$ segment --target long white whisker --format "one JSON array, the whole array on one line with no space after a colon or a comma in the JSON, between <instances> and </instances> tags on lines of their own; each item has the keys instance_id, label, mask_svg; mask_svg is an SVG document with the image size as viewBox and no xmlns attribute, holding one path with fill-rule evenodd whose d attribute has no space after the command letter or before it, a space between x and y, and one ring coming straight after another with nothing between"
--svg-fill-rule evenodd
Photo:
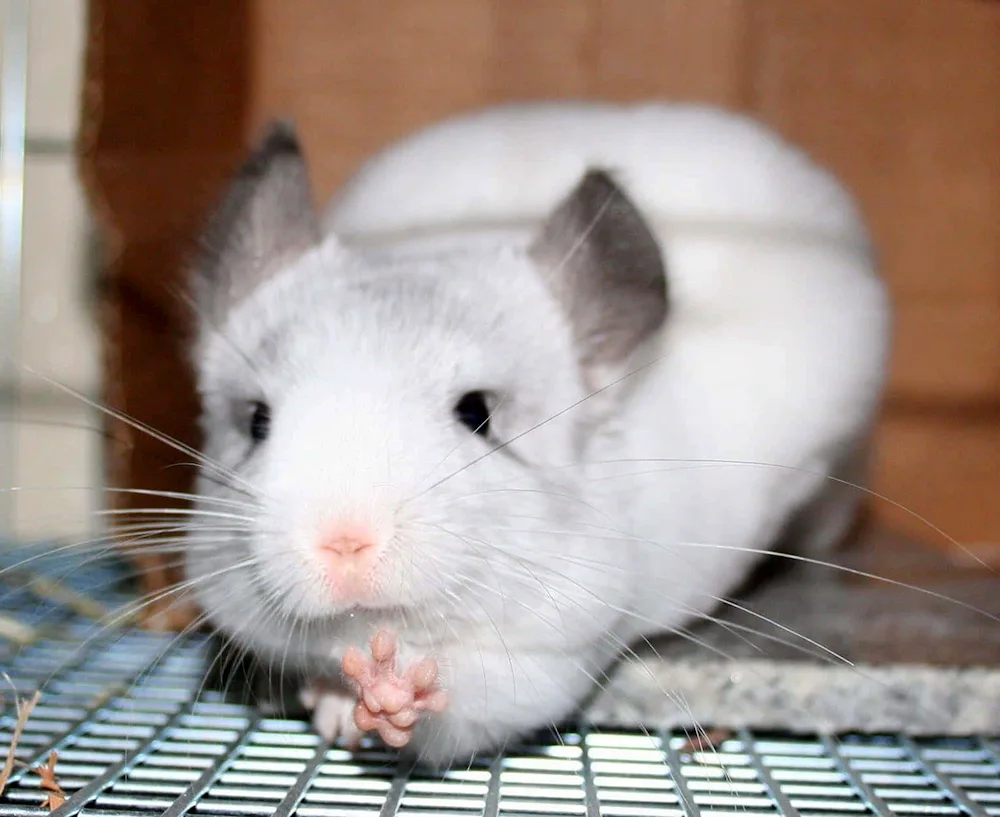
<instances>
[{"instance_id":1,"label":"long white whisker","mask_svg":"<svg viewBox=\"0 0 1000 817\"><path fill-rule=\"evenodd\" d=\"M258 510L258 505L244 501L218 497L202 494L183 492L148 489L117 488L105 486L26 486L22 485L0 488L0 493L83 492L91 493L120 494L138 496L158 497L183 500L188 500L249 510Z\"/></svg>"},{"instance_id":2,"label":"long white whisker","mask_svg":"<svg viewBox=\"0 0 1000 817\"><path fill-rule=\"evenodd\" d=\"M660 548L716 549L756 555L802 563L878 582L927 595L938 600L954 604L1000 624L1000 617L945 594L898 580L835 563L798 554L764 548L756 548L716 543L676 540L667 544L636 535L613 529L586 523L586 527L608 531L608 535L583 534L572 531L543 530L516 528L492 527L488 529L498 532L539 534L537 535L578 537L585 539L630 540Z\"/></svg>"},{"instance_id":3,"label":"long white whisker","mask_svg":"<svg viewBox=\"0 0 1000 817\"><path fill-rule=\"evenodd\" d=\"M84 404L143 433L177 451L191 457L205 468L220 474L226 479L241 483L243 487L252 490L252 486L235 473L207 457L192 447L151 427L147 424L129 416L123 412L115 410L101 404L72 388L37 371L26 365L21 365L24 370L55 388L73 397Z\"/></svg>"},{"instance_id":4,"label":"long white whisker","mask_svg":"<svg viewBox=\"0 0 1000 817\"><path fill-rule=\"evenodd\" d=\"M621 376L604 386L589 393L563 409L503 442L454 471L412 496L403 503L403 506L423 496L444 484L451 479L489 457L508 447L519 440L559 418L599 395L619 385L623 382L659 362L664 356L662 355L641 365Z\"/></svg>"},{"instance_id":5,"label":"long white whisker","mask_svg":"<svg viewBox=\"0 0 1000 817\"><path fill-rule=\"evenodd\" d=\"M92 512L95 516L118 517L136 516L142 514L147 514L166 517L173 516L201 518L213 518L242 521L251 524L256 522L254 517L226 512L193 508L166 508L146 507L143 508L107 509Z\"/></svg>"}]
</instances>

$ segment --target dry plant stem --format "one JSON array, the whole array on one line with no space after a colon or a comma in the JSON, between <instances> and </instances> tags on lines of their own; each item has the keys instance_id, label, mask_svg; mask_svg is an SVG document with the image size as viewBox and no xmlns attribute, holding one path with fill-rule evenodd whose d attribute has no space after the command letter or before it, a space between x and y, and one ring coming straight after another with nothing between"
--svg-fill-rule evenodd
<instances>
[{"instance_id":1,"label":"dry plant stem","mask_svg":"<svg viewBox=\"0 0 1000 817\"><path fill-rule=\"evenodd\" d=\"M0 795L2 795L15 765L17 746L27 721L41 696L41 692L37 689L30 700L16 699L17 719L3 767L0 771Z\"/></svg>"},{"instance_id":2,"label":"dry plant stem","mask_svg":"<svg viewBox=\"0 0 1000 817\"><path fill-rule=\"evenodd\" d=\"M41 777L41 788L49 793L41 805L51 811L63 805L66 800L66 795L57 781L55 770L58 759L58 754L54 749L50 754L46 764L35 767L34 771Z\"/></svg>"}]
</instances>

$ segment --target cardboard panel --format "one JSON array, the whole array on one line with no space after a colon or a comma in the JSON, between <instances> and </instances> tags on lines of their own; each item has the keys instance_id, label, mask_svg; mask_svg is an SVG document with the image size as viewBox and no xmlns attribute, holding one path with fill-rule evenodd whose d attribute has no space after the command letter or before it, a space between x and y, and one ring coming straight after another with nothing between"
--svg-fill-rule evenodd
<instances>
[{"instance_id":1,"label":"cardboard panel","mask_svg":"<svg viewBox=\"0 0 1000 817\"><path fill-rule=\"evenodd\" d=\"M1000 39L1000 4L978 0L809 0L763 0L753 6L755 84L753 110L799 143L840 174L859 196L876 235L893 288L904 296L993 297L1000 295Z\"/></svg>"},{"instance_id":2,"label":"cardboard panel","mask_svg":"<svg viewBox=\"0 0 1000 817\"><path fill-rule=\"evenodd\" d=\"M696 2L664 2L660 0L601 0L599 7L593 50L588 56L596 77L593 89L598 95L612 99L629 100L656 98L713 103L736 109L744 109L750 101L747 95L751 77L747 69L752 44L748 27L750 4L747 0L700 0Z\"/></svg>"},{"instance_id":3,"label":"cardboard panel","mask_svg":"<svg viewBox=\"0 0 1000 817\"><path fill-rule=\"evenodd\" d=\"M183 14L172 0L145 0L133 3L93 0L88 5L88 34L82 119L78 142L80 172L108 249L100 317L104 345L105 401L110 407L185 442L197 444L193 387L182 349L187 320L178 294L196 227L243 148L247 84L247 21L244 4L187 4ZM188 491L193 474L189 458L123 422L109 422L108 477L111 486L168 491ZM157 591L180 577L176 558L158 554L137 560L146 591ZM170 600L146 609L150 622L168 626L186 623L191 612ZM133 494L113 493L107 502L126 513L177 502Z\"/></svg>"},{"instance_id":4,"label":"cardboard panel","mask_svg":"<svg viewBox=\"0 0 1000 817\"><path fill-rule=\"evenodd\" d=\"M892 397L897 400L934 400L958 404L977 401L987 404L1000 399L1000 292L995 298L899 298L896 304L896 321Z\"/></svg>"},{"instance_id":5,"label":"cardboard panel","mask_svg":"<svg viewBox=\"0 0 1000 817\"><path fill-rule=\"evenodd\" d=\"M247 4L252 8L252 84L249 99L251 132L273 116L293 116L310 159L316 196L324 201L356 166L372 152L417 127L486 101L496 47L495 4L484 0L423 0L419 3L399 0L363 4L350 0L296 0L292 2L259 1Z\"/></svg>"},{"instance_id":6,"label":"cardboard panel","mask_svg":"<svg viewBox=\"0 0 1000 817\"><path fill-rule=\"evenodd\" d=\"M758 115L801 144L843 178L859 198L871 224L897 304L897 326L888 408L876 439L880 464L875 487L897 502L933 519L943 530L967 543L1000 542L1000 520L995 499L1000 493L1000 418L993 409L1000 404L1000 3L973 0L809 0L761 0L752 10L754 82L752 108ZM876 502L875 518L918 535L929 530L899 508Z\"/></svg>"},{"instance_id":7,"label":"cardboard panel","mask_svg":"<svg viewBox=\"0 0 1000 817\"><path fill-rule=\"evenodd\" d=\"M555 97L585 97L592 94L596 70L595 57L600 35L598 28L598 3L593 0L551 0L542 4L531 0L502 0L495 4L495 44L490 63L489 95L493 100L532 99Z\"/></svg>"},{"instance_id":8,"label":"cardboard panel","mask_svg":"<svg viewBox=\"0 0 1000 817\"><path fill-rule=\"evenodd\" d=\"M102 156L114 153L134 155L152 150L161 151L227 151L242 132L246 95L245 71L248 63L247 4L189 3L182 11L171 0L141 0L124 4L106 0L88 2L88 43L83 118L89 133L84 139L85 152L99 148Z\"/></svg>"},{"instance_id":9,"label":"cardboard panel","mask_svg":"<svg viewBox=\"0 0 1000 817\"><path fill-rule=\"evenodd\" d=\"M1000 556L1000 506L997 481L1000 459L1000 408L1000 404L990 407L972 407L966 410L935 411L915 406L911 412L902 406L888 417L881 430L874 476L874 488L886 498L872 502L874 517L885 525L950 550L967 550L982 557L997 560Z\"/></svg>"},{"instance_id":10,"label":"cardboard panel","mask_svg":"<svg viewBox=\"0 0 1000 817\"><path fill-rule=\"evenodd\" d=\"M260 0L252 5L253 58L250 124L252 130L271 117L289 115L296 119L312 163L317 198L324 199L371 153L418 127L463 110L495 102L556 98L655 98L711 101L740 108L744 93L745 0L702 0L697 5L644 0L622 3L611 0L495 0L432 0L418 4L399 0L371 5L342 0L298 0L282 3Z\"/></svg>"}]
</instances>

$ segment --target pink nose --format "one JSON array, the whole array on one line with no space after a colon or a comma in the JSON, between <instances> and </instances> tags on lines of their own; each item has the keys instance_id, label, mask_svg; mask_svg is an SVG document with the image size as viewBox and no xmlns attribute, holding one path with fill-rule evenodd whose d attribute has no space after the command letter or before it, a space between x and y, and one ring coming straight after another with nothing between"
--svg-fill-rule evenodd
<instances>
[{"instance_id":1,"label":"pink nose","mask_svg":"<svg viewBox=\"0 0 1000 817\"><path fill-rule=\"evenodd\" d=\"M322 553L343 558L349 558L375 546L375 538L371 531L355 526L338 526L326 532L319 542L319 549Z\"/></svg>"}]
</instances>

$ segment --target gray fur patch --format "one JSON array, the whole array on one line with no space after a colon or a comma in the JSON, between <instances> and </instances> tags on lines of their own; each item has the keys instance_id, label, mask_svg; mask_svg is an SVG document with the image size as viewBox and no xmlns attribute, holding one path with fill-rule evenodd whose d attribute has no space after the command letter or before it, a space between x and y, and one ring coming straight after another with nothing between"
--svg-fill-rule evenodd
<instances>
[{"instance_id":1,"label":"gray fur patch","mask_svg":"<svg viewBox=\"0 0 1000 817\"><path fill-rule=\"evenodd\" d=\"M307 169L295 130L289 122L274 122L265 131L257 146L239 171L212 217L202 239L202 254L195 272L195 295L200 309L213 320L221 321L227 312L273 273L318 242L320 235L318 217L313 204Z\"/></svg>"},{"instance_id":2,"label":"gray fur patch","mask_svg":"<svg viewBox=\"0 0 1000 817\"><path fill-rule=\"evenodd\" d=\"M531 252L572 326L582 365L588 368L622 363L638 345L661 326L666 316L668 300L666 274L659 245L638 209L605 171L592 168L550 216L532 245Z\"/></svg>"}]
</instances>

